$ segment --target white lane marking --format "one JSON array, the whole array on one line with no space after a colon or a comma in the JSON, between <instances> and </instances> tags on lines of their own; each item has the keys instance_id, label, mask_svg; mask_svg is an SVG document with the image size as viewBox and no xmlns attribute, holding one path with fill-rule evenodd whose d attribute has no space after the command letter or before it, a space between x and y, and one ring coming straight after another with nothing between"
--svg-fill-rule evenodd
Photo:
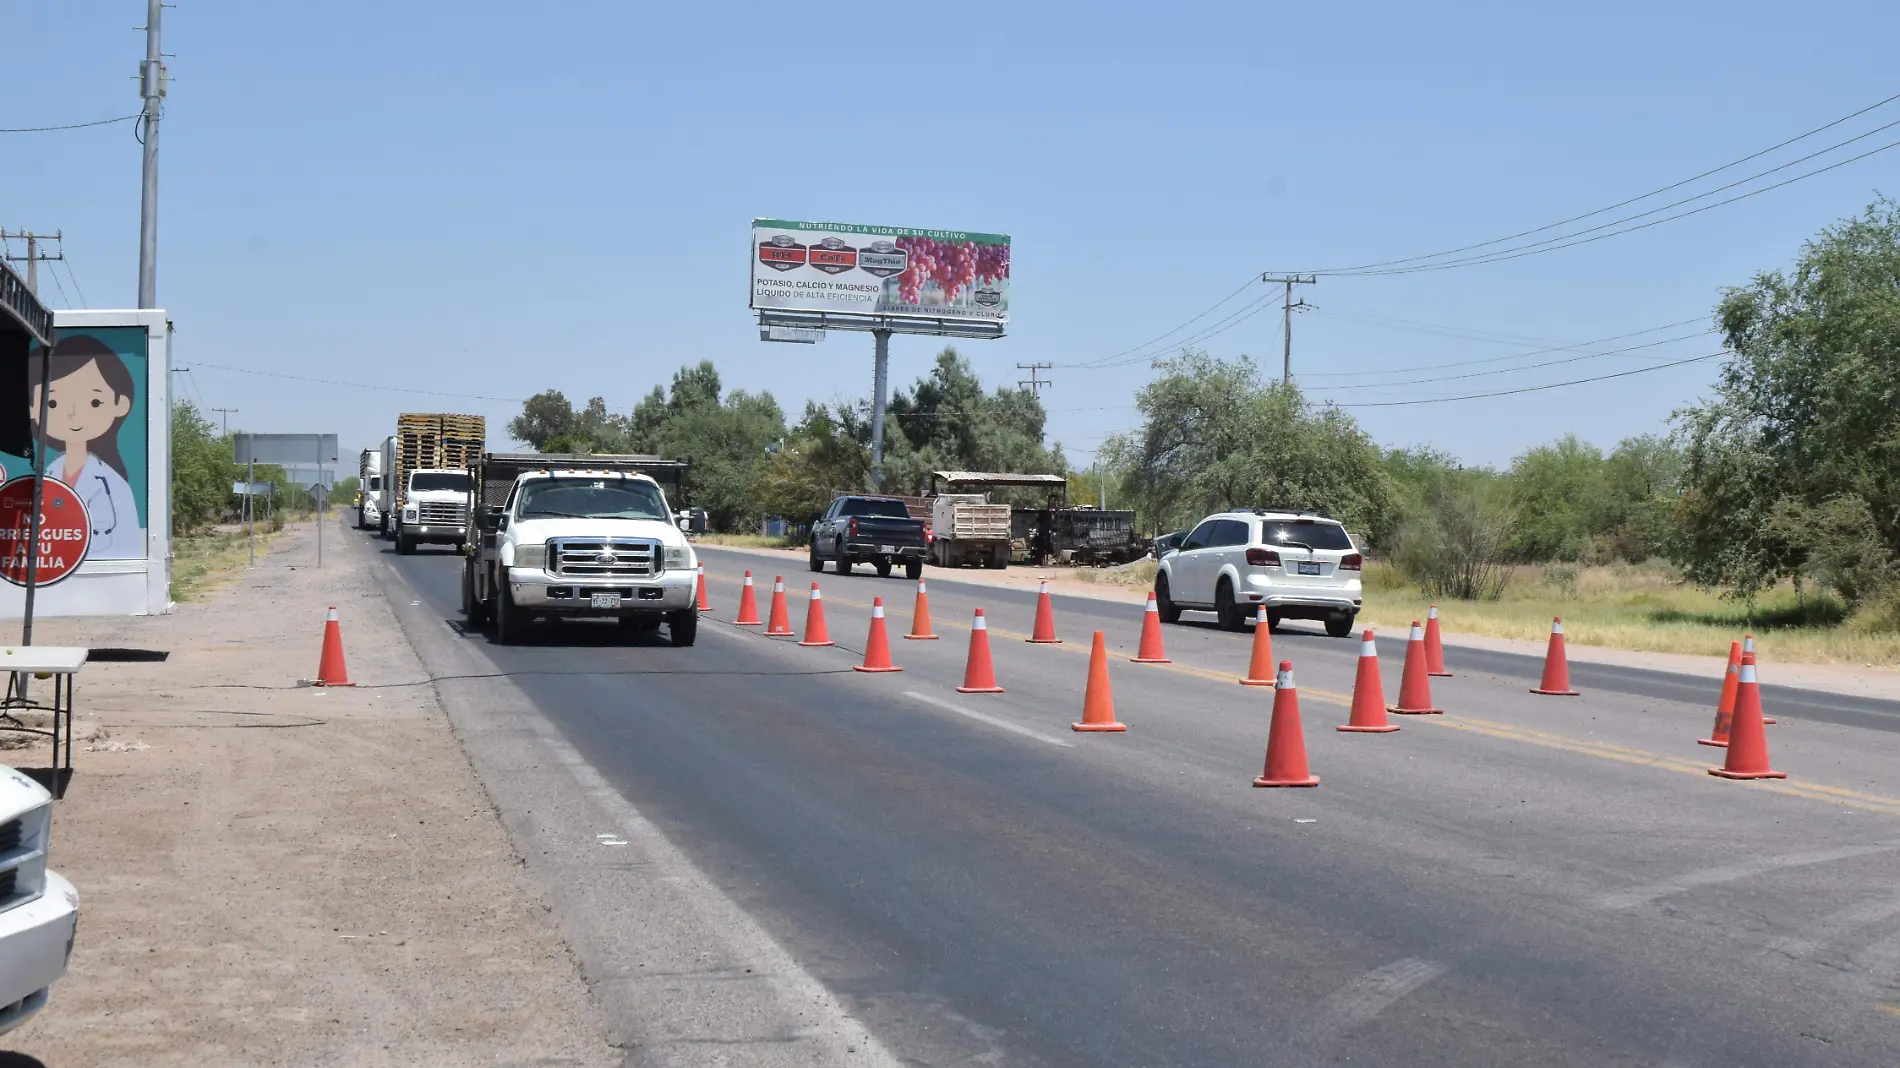
<instances>
[{"instance_id":1,"label":"white lane marking","mask_svg":"<svg viewBox=\"0 0 1900 1068\"><path fill-rule=\"evenodd\" d=\"M1799 938L1790 936L1777 938L1768 942L1766 948L1783 953L1792 958L1806 957L1831 940L1856 929L1883 921L1900 914L1900 896L1896 896L1860 902L1831 914L1813 924L1810 933L1811 937Z\"/></svg>"},{"instance_id":2,"label":"white lane marking","mask_svg":"<svg viewBox=\"0 0 1900 1068\"><path fill-rule=\"evenodd\" d=\"M1327 999L1314 1036L1322 1047L1354 1028L1370 1020L1410 993L1448 971L1444 965L1414 957L1401 959L1369 972L1351 981Z\"/></svg>"},{"instance_id":3,"label":"white lane marking","mask_svg":"<svg viewBox=\"0 0 1900 1068\"><path fill-rule=\"evenodd\" d=\"M1837 849L1760 858L1756 860L1689 873L1671 879L1624 891L1600 896L1591 903L1596 907L1607 910L1619 910L1653 902L1662 898L1697 888L1731 882L1787 868L1815 865L1900 850L1900 841L1874 845L1847 847Z\"/></svg>"},{"instance_id":4,"label":"white lane marking","mask_svg":"<svg viewBox=\"0 0 1900 1068\"><path fill-rule=\"evenodd\" d=\"M926 704L1014 733L1048 744L1061 747L1074 747L1072 742L1032 730L1011 722L971 709L963 707L953 702L914 691L904 691L903 695Z\"/></svg>"}]
</instances>

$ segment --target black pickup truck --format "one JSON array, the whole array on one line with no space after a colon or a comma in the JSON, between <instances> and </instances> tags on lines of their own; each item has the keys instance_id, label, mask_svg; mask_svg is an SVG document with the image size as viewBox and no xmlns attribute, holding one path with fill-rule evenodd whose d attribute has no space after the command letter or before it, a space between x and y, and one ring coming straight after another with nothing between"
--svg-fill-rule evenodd
<instances>
[{"instance_id":1,"label":"black pickup truck","mask_svg":"<svg viewBox=\"0 0 1900 1068\"><path fill-rule=\"evenodd\" d=\"M821 571L826 561L835 561L837 573L847 574L856 562L872 562L880 576L889 576L896 561L903 561L907 578L921 578L926 548L923 521L911 517L903 500L866 496L841 496L834 500L823 515L813 524L809 563L811 572Z\"/></svg>"}]
</instances>

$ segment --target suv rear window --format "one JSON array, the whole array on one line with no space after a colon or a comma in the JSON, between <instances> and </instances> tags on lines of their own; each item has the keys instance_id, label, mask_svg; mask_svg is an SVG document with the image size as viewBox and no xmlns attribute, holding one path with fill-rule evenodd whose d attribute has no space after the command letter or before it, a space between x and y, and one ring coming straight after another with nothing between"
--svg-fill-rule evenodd
<instances>
[{"instance_id":1,"label":"suv rear window","mask_svg":"<svg viewBox=\"0 0 1900 1068\"><path fill-rule=\"evenodd\" d=\"M902 518L909 518L909 513L903 502L895 500L877 499L847 499L843 503L838 514L842 516L884 516Z\"/></svg>"},{"instance_id":2,"label":"suv rear window","mask_svg":"<svg viewBox=\"0 0 1900 1068\"><path fill-rule=\"evenodd\" d=\"M1263 521L1261 542L1269 546L1296 543L1301 543L1315 550L1336 550L1351 551L1355 548L1343 527L1336 523L1320 521L1295 522L1285 521Z\"/></svg>"}]
</instances>

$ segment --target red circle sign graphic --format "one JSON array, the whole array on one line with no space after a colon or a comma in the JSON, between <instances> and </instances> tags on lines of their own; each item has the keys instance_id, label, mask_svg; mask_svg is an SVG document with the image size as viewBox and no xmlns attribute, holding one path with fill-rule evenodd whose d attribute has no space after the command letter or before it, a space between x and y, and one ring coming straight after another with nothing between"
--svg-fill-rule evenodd
<instances>
[{"instance_id":1,"label":"red circle sign graphic","mask_svg":"<svg viewBox=\"0 0 1900 1068\"><path fill-rule=\"evenodd\" d=\"M83 501L71 487L51 476L44 478L39 552L35 586L50 585L72 575L86 556L92 534L90 520ZM27 583L29 563L26 547L30 538L34 483L33 476L22 476L0 484L0 579L23 587Z\"/></svg>"}]
</instances>

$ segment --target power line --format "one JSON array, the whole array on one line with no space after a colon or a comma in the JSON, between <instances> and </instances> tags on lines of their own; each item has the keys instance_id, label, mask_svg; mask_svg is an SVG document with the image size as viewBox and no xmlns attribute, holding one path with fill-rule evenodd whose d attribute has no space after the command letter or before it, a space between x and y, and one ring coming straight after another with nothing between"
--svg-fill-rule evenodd
<instances>
[{"instance_id":1,"label":"power line","mask_svg":"<svg viewBox=\"0 0 1900 1068\"><path fill-rule=\"evenodd\" d=\"M1051 380L1038 380L1038 371L1051 369L1054 365L1050 363L1040 363L1032 362L1027 364L1020 363L1016 364L1017 369L1029 371L1031 378L1026 381L1019 380L1017 384L1019 388L1028 387L1033 396L1039 398L1039 389L1044 386L1053 386Z\"/></svg>"},{"instance_id":2,"label":"power line","mask_svg":"<svg viewBox=\"0 0 1900 1068\"><path fill-rule=\"evenodd\" d=\"M1598 209L1542 226L1486 241L1428 254L1315 272L1322 274L1346 274L1439 259L1513 241L1604 214L1680 188L1782 149L1899 100L1900 94L1895 94L1877 102L1779 143L1696 175Z\"/></svg>"},{"instance_id":3,"label":"power line","mask_svg":"<svg viewBox=\"0 0 1900 1068\"><path fill-rule=\"evenodd\" d=\"M71 264L70 256L63 256L59 262L66 272L68 279L73 285L75 294L79 301L79 307L83 309L89 307Z\"/></svg>"},{"instance_id":4,"label":"power line","mask_svg":"<svg viewBox=\"0 0 1900 1068\"><path fill-rule=\"evenodd\" d=\"M1308 373L1301 377L1308 379L1317 378L1361 377L1440 370L1505 362L1558 352L1568 351L1623 340L1669 329L1674 329L1703 321L1703 316L1621 334L1569 344L1553 344L1549 347L1502 356L1473 360L1365 371ZM1316 309L1325 314L1326 309Z\"/></svg>"},{"instance_id":5,"label":"power line","mask_svg":"<svg viewBox=\"0 0 1900 1068\"><path fill-rule=\"evenodd\" d=\"M1202 312L1171 329L1147 341L1120 352L1092 360L1059 365L1066 368L1084 368L1106 364L1148 347L1192 325L1225 305L1261 279L1251 276L1248 281Z\"/></svg>"},{"instance_id":6,"label":"power line","mask_svg":"<svg viewBox=\"0 0 1900 1068\"><path fill-rule=\"evenodd\" d=\"M198 366L262 377L273 378L348 388L356 388L419 395L436 396L521 404L527 401L522 398L493 396L391 386L387 385L340 381L251 369L202 361L198 361Z\"/></svg>"},{"instance_id":7,"label":"power line","mask_svg":"<svg viewBox=\"0 0 1900 1068\"><path fill-rule=\"evenodd\" d=\"M1087 364L1060 364L1056 366L1067 368L1079 367L1097 370L1102 370L1150 362L1158 357L1169 348L1182 348L1225 332L1272 306L1274 293L1269 292L1196 333L1153 351L1110 362L1095 362Z\"/></svg>"},{"instance_id":8,"label":"power line","mask_svg":"<svg viewBox=\"0 0 1900 1068\"><path fill-rule=\"evenodd\" d=\"M1395 381L1387 381L1311 387L1316 390L1332 391L1368 389L1381 389L1400 386L1428 384L1519 372L1630 353L1703 337L1717 332L1711 329L1689 334L1622 348L1585 354L1531 364L1454 375Z\"/></svg>"},{"instance_id":9,"label":"power line","mask_svg":"<svg viewBox=\"0 0 1900 1068\"><path fill-rule=\"evenodd\" d=\"M1455 402L1536 392L1627 377L1696 363L1731 354L1728 350L1715 352L1656 365L1609 374L1561 382L1496 391L1453 396L1422 398L1394 401L1333 403L1332 407L1355 408L1401 406Z\"/></svg>"},{"instance_id":10,"label":"power line","mask_svg":"<svg viewBox=\"0 0 1900 1068\"><path fill-rule=\"evenodd\" d=\"M143 112L130 115L90 122L64 125L22 128L0 128L0 134L13 134L64 131L88 128L131 121L141 117Z\"/></svg>"}]
</instances>

